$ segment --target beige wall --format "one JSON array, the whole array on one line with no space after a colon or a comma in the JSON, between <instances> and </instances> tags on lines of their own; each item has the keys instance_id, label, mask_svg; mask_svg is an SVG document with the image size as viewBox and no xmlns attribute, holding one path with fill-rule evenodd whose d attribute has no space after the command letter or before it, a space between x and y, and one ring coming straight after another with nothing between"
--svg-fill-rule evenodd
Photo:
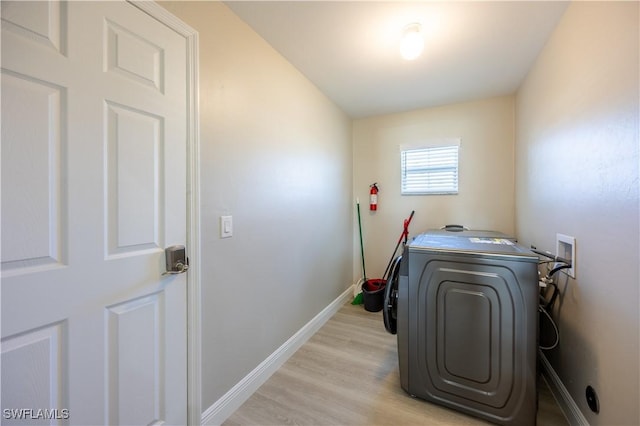
<instances>
[{"instance_id":1,"label":"beige wall","mask_svg":"<svg viewBox=\"0 0 640 426\"><path fill-rule=\"evenodd\" d=\"M207 409L350 285L352 277L351 121L313 85L220 2L162 2L163 6L199 32L200 52L201 201L202 307L202 410ZM219 215L234 215L234 237L219 239Z\"/></svg>"},{"instance_id":2,"label":"beige wall","mask_svg":"<svg viewBox=\"0 0 640 426\"><path fill-rule=\"evenodd\" d=\"M200 76L202 200L203 354L202 407L204 411L362 274L353 202L360 197L369 277L381 276L402 229L402 222L413 209L416 213L410 234L455 222L477 229L493 229L516 234L522 243L553 250L556 231L577 237L577 278L564 284L558 317L561 334L560 347L547 356L591 424L639 424L638 272L638 3L573 3L516 97L509 96L352 121L220 2L171 2L162 4L200 33ZM400 196L399 145L444 137L461 138L459 196ZM599 394L602 413L591 416L583 397L586 384L594 385ZM218 239L218 219L223 214L234 215L234 238ZM381 186L379 212L368 212L368 188L374 180Z\"/></svg>"},{"instance_id":3,"label":"beige wall","mask_svg":"<svg viewBox=\"0 0 640 426\"><path fill-rule=\"evenodd\" d=\"M410 227L410 235L452 223L462 224L473 229L491 229L511 234L515 233L514 209L514 97L508 96L357 120L353 123L354 197L360 198L367 274L369 278L381 278L402 231L403 220L415 209L415 215ZM434 138L460 138L459 169L459 195L422 195L400 196L400 145L424 142ZM369 185L377 181L380 187L378 212L373 213L368 210ZM354 239L354 276L356 280L361 276L359 241Z\"/></svg>"},{"instance_id":4,"label":"beige wall","mask_svg":"<svg viewBox=\"0 0 640 426\"><path fill-rule=\"evenodd\" d=\"M547 354L553 367L591 425L640 425L639 360L639 207L638 155L639 73L639 14L637 2L574 2L569 7L517 95L516 194L517 232L521 239L542 249L555 251L556 232L575 236L577 249L577 279L560 279L562 295L555 313L560 330L560 346ZM590 412L584 396L586 385L592 385L598 393L601 409L599 416Z\"/></svg>"}]
</instances>

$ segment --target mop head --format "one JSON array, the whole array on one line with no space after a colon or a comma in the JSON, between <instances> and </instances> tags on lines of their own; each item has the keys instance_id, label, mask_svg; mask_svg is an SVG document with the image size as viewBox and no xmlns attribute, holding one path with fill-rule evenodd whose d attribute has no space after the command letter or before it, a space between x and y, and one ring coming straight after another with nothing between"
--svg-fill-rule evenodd
<instances>
[{"instance_id":1,"label":"mop head","mask_svg":"<svg viewBox=\"0 0 640 426\"><path fill-rule=\"evenodd\" d=\"M361 277L353 287L354 298L352 302L350 303L353 305L360 305L364 304L364 298L363 293L361 290L363 284L366 280L367 279L363 277L362 279Z\"/></svg>"}]
</instances>

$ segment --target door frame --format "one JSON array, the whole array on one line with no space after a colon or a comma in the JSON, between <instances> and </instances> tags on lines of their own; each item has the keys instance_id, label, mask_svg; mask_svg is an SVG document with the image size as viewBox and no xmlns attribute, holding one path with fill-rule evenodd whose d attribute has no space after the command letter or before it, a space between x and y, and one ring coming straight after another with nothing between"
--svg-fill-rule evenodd
<instances>
[{"instance_id":1,"label":"door frame","mask_svg":"<svg viewBox=\"0 0 640 426\"><path fill-rule=\"evenodd\" d=\"M197 31L153 1L146 0L140 1L126 0L131 4L165 25L184 37L186 44L187 88L187 165L187 235L186 248L190 262L187 283L187 425L200 425L202 420L201 401L201 312L200 299L201 289L200 266L200 183L199 160L200 156L199 119L199 40Z\"/></svg>"}]
</instances>

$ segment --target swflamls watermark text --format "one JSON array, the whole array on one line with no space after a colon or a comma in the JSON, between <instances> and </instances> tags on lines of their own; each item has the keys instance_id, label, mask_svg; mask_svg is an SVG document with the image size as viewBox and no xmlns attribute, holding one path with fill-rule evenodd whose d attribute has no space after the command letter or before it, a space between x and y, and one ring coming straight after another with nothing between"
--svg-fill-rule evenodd
<instances>
[{"instance_id":1,"label":"swflamls watermark text","mask_svg":"<svg viewBox=\"0 0 640 426\"><path fill-rule=\"evenodd\" d=\"M37 419L52 420L61 420L69 419L70 417L69 409L43 409L21 408L12 409L4 408L2 414L4 419L23 420L33 420Z\"/></svg>"}]
</instances>

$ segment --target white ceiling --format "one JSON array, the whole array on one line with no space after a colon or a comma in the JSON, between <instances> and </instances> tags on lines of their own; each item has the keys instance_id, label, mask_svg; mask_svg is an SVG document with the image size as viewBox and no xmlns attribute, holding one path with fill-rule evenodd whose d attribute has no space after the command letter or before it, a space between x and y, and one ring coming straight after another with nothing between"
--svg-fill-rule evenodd
<instances>
[{"instance_id":1,"label":"white ceiling","mask_svg":"<svg viewBox=\"0 0 640 426\"><path fill-rule=\"evenodd\" d=\"M354 118L378 115L514 93L557 24L568 3L557 1L449 1L228 1L224 3L232 10L348 114ZM414 22L420 22L426 34L425 51L416 61L405 61L398 54L398 43L403 27Z\"/></svg>"}]
</instances>

